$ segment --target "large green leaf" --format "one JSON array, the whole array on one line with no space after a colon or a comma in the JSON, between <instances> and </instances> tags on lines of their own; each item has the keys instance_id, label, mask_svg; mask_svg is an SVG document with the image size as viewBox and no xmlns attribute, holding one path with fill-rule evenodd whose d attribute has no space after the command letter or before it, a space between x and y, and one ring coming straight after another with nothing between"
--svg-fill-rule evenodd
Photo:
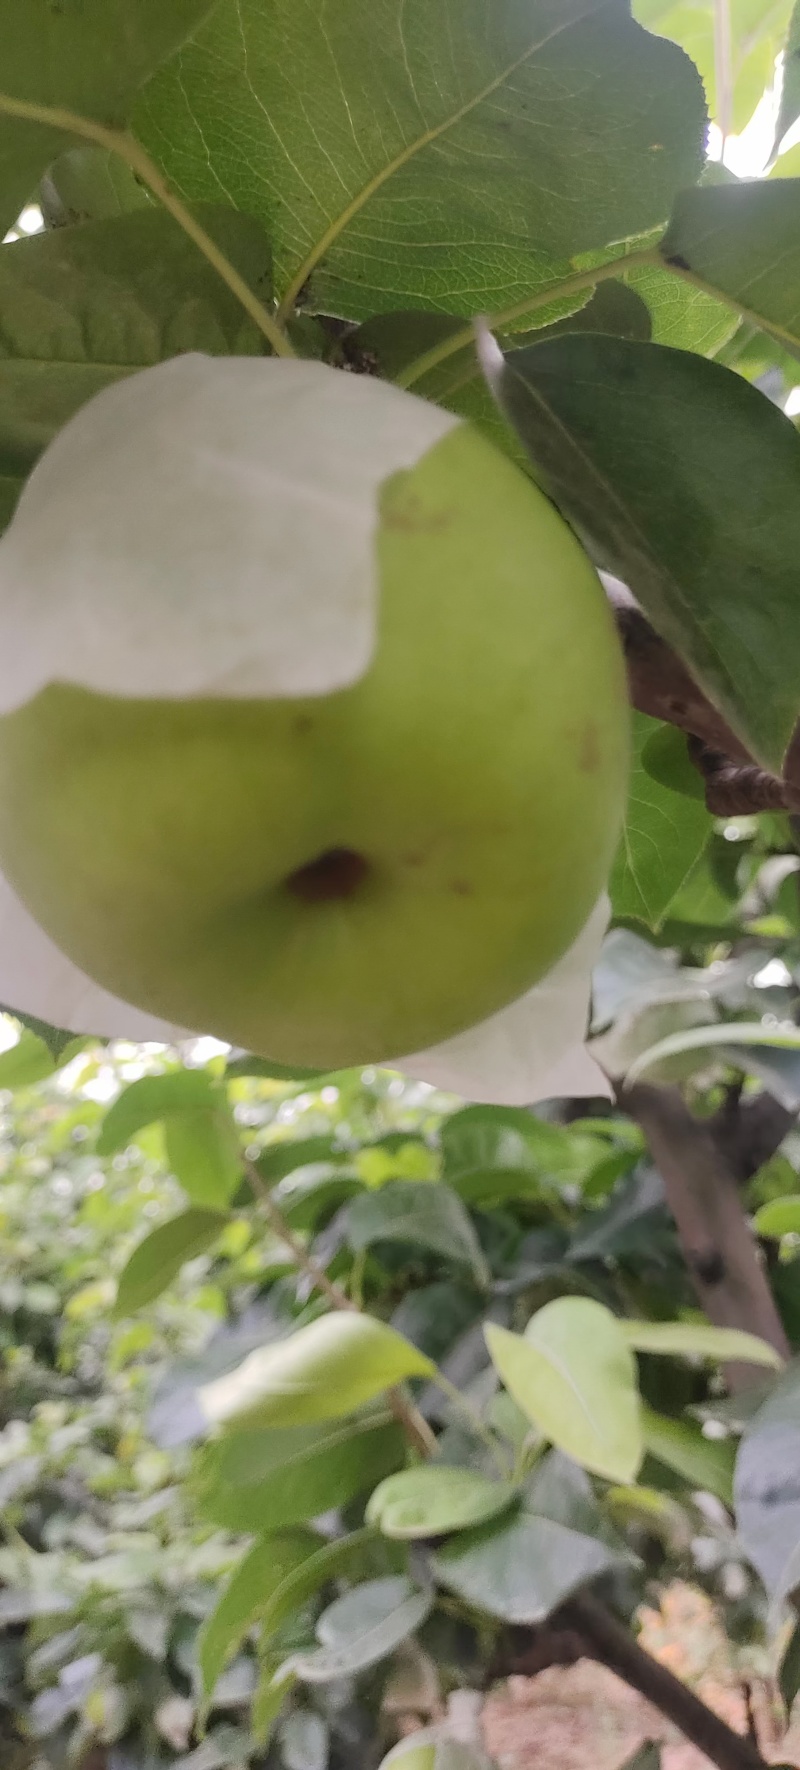
<instances>
[{"instance_id":1,"label":"large green leaf","mask_svg":"<svg viewBox=\"0 0 800 1770\"><path fill-rule=\"evenodd\" d=\"M239 1646L250 1628L259 1618L283 1580L320 1547L319 1539L310 1531L294 1531L270 1536L253 1547L236 1568L209 1617L205 1621L198 1640L197 1656L206 1695L210 1695L227 1662Z\"/></svg>"},{"instance_id":2,"label":"large green leaf","mask_svg":"<svg viewBox=\"0 0 800 1770\"><path fill-rule=\"evenodd\" d=\"M491 1323L484 1330L492 1359L505 1386L534 1425L546 1438L591 1471L617 1481L629 1481L637 1472L642 1456L640 1409L634 1361L620 1324L607 1309L589 1298L560 1298L536 1312L522 1337Z\"/></svg>"},{"instance_id":3,"label":"large green leaf","mask_svg":"<svg viewBox=\"0 0 800 1770\"><path fill-rule=\"evenodd\" d=\"M330 1682L354 1675L384 1659L424 1622L432 1607L432 1593L417 1590L404 1576L394 1576L361 1584L333 1602L318 1620L316 1631L321 1646L314 1652L293 1656L290 1666L302 1681L315 1684Z\"/></svg>"},{"instance_id":4,"label":"large green leaf","mask_svg":"<svg viewBox=\"0 0 800 1770\"><path fill-rule=\"evenodd\" d=\"M691 189L680 193L661 248L663 257L708 290L726 295L747 318L769 330L793 355L800 355L800 178L783 178L772 181L756 181Z\"/></svg>"},{"instance_id":5,"label":"large green leaf","mask_svg":"<svg viewBox=\"0 0 800 1770\"><path fill-rule=\"evenodd\" d=\"M655 780L643 764L642 751L659 729L658 722L642 714L634 713L632 766L625 822L611 877L610 892L615 917L637 918L656 930L660 927L677 893L690 874L710 834L712 822L701 800L690 799Z\"/></svg>"},{"instance_id":6,"label":"large green leaf","mask_svg":"<svg viewBox=\"0 0 800 1770\"><path fill-rule=\"evenodd\" d=\"M258 353L263 341L223 282L169 215L154 208L117 218L64 228L17 241L0 251L0 455L28 467L68 418L96 392L127 373L191 349L210 354ZM254 289L269 287L269 247L257 222L216 206L201 213L202 224Z\"/></svg>"},{"instance_id":7,"label":"large green leaf","mask_svg":"<svg viewBox=\"0 0 800 1770\"><path fill-rule=\"evenodd\" d=\"M225 1434L207 1446L201 1458L197 1480L198 1498L203 1514L216 1523L238 1532L260 1532L302 1522L347 1504L357 1493L366 1491L402 1464L406 1444L401 1431L386 1410L330 1423Z\"/></svg>"},{"instance_id":8,"label":"large green leaf","mask_svg":"<svg viewBox=\"0 0 800 1770\"><path fill-rule=\"evenodd\" d=\"M700 82L688 59L635 26L625 6L596 0L496 0L491 9L474 0L345 0L322 12L298 8L293 0L222 0L194 40L150 85L137 110L136 128L183 194L193 200L221 195L264 219L275 247L276 285L287 306L300 297L308 307L359 318L404 306L455 307L465 315L518 303L556 279L571 256L659 225L680 185L693 182L700 169L705 110Z\"/></svg>"},{"instance_id":9,"label":"large green leaf","mask_svg":"<svg viewBox=\"0 0 800 1770\"><path fill-rule=\"evenodd\" d=\"M364 1192L348 1206L345 1217L347 1239L356 1252L381 1242L396 1241L429 1250L470 1269L478 1285L489 1286L490 1274L471 1220L458 1194L444 1183L398 1181L389 1182L377 1190Z\"/></svg>"},{"instance_id":10,"label":"large green leaf","mask_svg":"<svg viewBox=\"0 0 800 1770\"><path fill-rule=\"evenodd\" d=\"M212 1424L226 1423L242 1428L252 1425L291 1426L344 1416L385 1390L412 1376L433 1377L436 1367L390 1327L376 1319L356 1312L331 1313L298 1330L289 1338L254 1351L238 1369L199 1390L199 1398L206 1419Z\"/></svg>"},{"instance_id":11,"label":"large green leaf","mask_svg":"<svg viewBox=\"0 0 800 1770\"><path fill-rule=\"evenodd\" d=\"M120 1276L114 1313L119 1317L129 1315L153 1301L168 1287L184 1264L206 1250L219 1236L225 1226L226 1217L213 1209L189 1209L152 1230L134 1250Z\"/></svg>"},{"instance_id":12,"label":"large green leaf","mask_svg":"<svg viewBox=\"0 0 800 1770\"><path fill-rule=\"evenodd\" d=\"M797 594L797 560L800 555L800 438L785 415L738 375L690 353L610 337L573 335L499 357L487 346L487 367L500 402L528 449L538 478L602 563L628 584L660 632L677 649L756 757L769 767L780 768L800 707L797 657L800 650L800 600Z\"/></svg>"},{"instance_id":13,"label":"large green leaf","mask_svg":"<svg viewBox=\"0 0 800 1770\"><path fill-rule=\"evenodd\" d=\"M510 1623L534 1625L540 1623L575 1590L613 1568L620 1560L619 1554L592 1535L585 1535L521 1506L499 1520L456 1536L433 1556L435 1577L474 1607Z\"/></svg>"},{"instance_id":14,"label":"large green leaf","mask_svg":"<svg viewBox=\"0 0 800 1770\"><path fill-rule=\"evenodd\" d=\"M181 44L209 11L213 0L113 0L83 0L80 5L53 4L53 0L2 0L1 21L3 52L0 89L5 96L39 105L63 107L105 123L124 123L137 90L163 60ZM33 195L40 176L70 138L62 131L0 115L0 237L13 222L26 201Z\"/></svg>"},{"instance_id":15,"label":"large green leaf","mask_svg":"<svg viewBox=\"0 0 800 1770\"><path fill-rule=\"evenodd\" d=\"M17 1043L0 1054L0 1089L11 1090L32 1086L52 1074L56 1066L54 1056L43 1039L27 1028L23 1028Z\"/></svg>"}]
</instances>

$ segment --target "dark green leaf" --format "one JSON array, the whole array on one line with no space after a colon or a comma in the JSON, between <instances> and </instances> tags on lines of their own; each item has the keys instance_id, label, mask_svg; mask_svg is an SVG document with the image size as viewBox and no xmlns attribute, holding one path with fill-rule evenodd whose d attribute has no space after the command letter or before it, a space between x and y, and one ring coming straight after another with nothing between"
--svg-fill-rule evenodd
<instances>
[{"instance_id":1,"label":"dark green leaf","mask_svg":"<svg viewBox=\"0 0 800 1770\"><path fill-rule=\"evenodd\" d=\"M332 1603L318 1620L316 1632L321 1645L316 1652L292 1656L291 1667L303 1682L324 1683L353 1675L383 1660L422 1624L432 1608L432 1594L417 1590L406 1577L394 1576L359 1585Z\"/></svg>"},{"instance_id":2,"label":"dark green leaf","mask_svg":"<svg viewBox=\"0 0 800 1770\"><path fill-rule=\"evenodd\" d=\"M698 281L704 287L728 297L747 319L767 328L787 349L800 356L800 179L783 178L771 181L747 181L725 186L697 188L680 193L661 249L665 260Z\"/></svg>"},{"instance_id":3,"label":"dark green leaf","mask_svg":"<svg viewBox=\"0 0 800 1770\"><path fill-rule=\"evenodd\" d=\"M319 1539L310 1531L295 1531L270 1536L255 1545L238 1565L200 1632L197 1653L205 1694L210 1695L226 1665L287 1575L292 1572L320 1547Z\"/></svg>"},{"instance_id":4,"label":"dark green leaf","mask_svg":"<svg viewBox=\"0 0 800 1770\"><path fill-rule=\"evenodd\" d=\"M80 7L53 4L51 0L4 0L2 92L12 98L39 105L63 107L106 124L125 123L136 92L159 64L181 44L210 10L210 0L171 0L167 7L159 0L82 0ZM0 238L32 195L44 170L71 138L64 131L0 115Z\"/></svg>"},{"instance_id":5,"label":"dark green leaf","mask_svg":"<svg viewBox=\"0 0 800 1770\"><path fill-rule=\"evenodd\" d=\"M421 1247L469 1267L479 1285L487 1286L490 1276L471 1219L457 1194L442 1182L391 1181L377 1190L364 1192L348 1206L345 1217L347 1238L354 1250L359 1251L381 1242L394 1241Z\"/></svg>"},{"instance_id":6,"label":"dark green leaf","mask_svg":"<svg viewBox=\"0 0 800 1770\"><path fill-rule=\"evenodd\" d=\"M357 1493L366 1491L403 1463L404 1447L402 1432L385 1411L326 1424L225 1434L204 1450L198 1474L198 1497L204 1515L216 1523L238 1532L260 1532L302 1522L347 1504Z\"/></svg>"},{"instance_id":7,"label":"dark green leaf","mask_svg":"<svg viewBox=\"0 0 800 1770\"><path fill-rule=\"evenodd\" d=\"M487 367L498 397L529 450L539 480L605 565L627 583L664 637L673 643L756 757L769 767L780 768L800 704L795 658L800 644L800 614L795 565L800 552L800 438L782 413L738 375L688 353L609 337L576 335L520 350L497 362L487 348Z\"/></svg>"},{"instance_id":8,"label":"dark green leaf","mask_svg":"<svg viewBox=\"0 0 800 1770\"><path fill-rule=\"evenodd\" d=\"M220 355L260 351L263 340L223 281L168 214L152 207L125 216L20 239L0 251L0 456L20 461L22 471L30 466L58 429L94 394L126 374L188 350ZM207 207L198 217L234 266L258 293L269 288L269 247L258 223L220 207Z\"/></svg>"},{"instance_id":9,"label":"dark green leaf","mask_svg":"<svg viewBox=\"0 0 800 1770\"><path fill-rule=\"evenodd\" d=\"M593 1536L584 1535L521 1507L504 1518L456 1537L433 1556L433 1567L438 1580L473 1606L509 1623L534 1625L540 1623L575 1590L608 1571L619 1561L619 1555Z\"/></svg>"},{"instance_id":10,"label":"dark green leaf","mask_svg":"<svg viewBox=\"0 0 800 1770\"><path fill-rule=\"evenodd\" d=\"M657 1743L647 1742L626 1761L620 1770L661 1770L662 1762L662 1755L661 1748Z\"/></svg>"},{"instance_id":11,"label":"dark green leaf","mask_svg":"<svg viewBox=\"0 0 800 1770\"><path fill-rule=\"evenodd\" d=\"M168 1287L184 1264L206 1250L217 1239L225 1225L226 1217L217 1211L194 1208L187 1210L151 1231L135 1248L120 1276L114 1313L118 1317L129 1315L153 1301Z\"/></svg>"},{"instance_id":12,"label":"dark green leaf","mask_svg":"<svg viewBox=\"0 0 800 1770\"><path fill-rule=\"evenodd\" d=\"M676 191L699 173L705 117L700 80L682 53L640 31L623 7L582 0L499 0L488 15L483 0L468 0L459 10L457 32L446 0L343 0L328 14L301 12L288 0L222 0L190 46L151 84L138 109L137 129L186 196L196 201L225 189L234 205L264 218L275 246L276 287L288 308L300 297L310 309L360 318L405 306L440 306L452 289L465 316L522 302L555 281L572 255L659 225Z\"/></svg>"},{"instance_id":13,"label":"dark green leaf","mask_svg":"<svg viewBox=\"0 0 800 1770\"><path fill-rule=\"evenodd\" d=\"M610 889L614 913L616 917L636 918L657 931L669 911L673 899L688 878L712 830L712 821L705 807L701 777L687 764L698 786L698 800L687 798L667 784L655 780L645 762L645 751L665 728L645 715L634 712L632 770L624 829L611 874Z\"/></svg>"}]
</instances>

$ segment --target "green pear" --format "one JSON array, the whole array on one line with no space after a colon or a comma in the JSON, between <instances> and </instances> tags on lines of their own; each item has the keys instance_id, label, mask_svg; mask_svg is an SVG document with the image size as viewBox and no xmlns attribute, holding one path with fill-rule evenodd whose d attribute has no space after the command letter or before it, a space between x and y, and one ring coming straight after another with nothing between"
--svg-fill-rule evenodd
<instances>
[{"instance_id":1,"label":"green pear","mask_svg":"<svg viewBox=\"0 0 800 1770\"><path fill-rule=\"evenodd\" d=\"M456 424L412 465L382 482L376 547L377 643L371 663L350 686L299 698L129 698L54 681L0 719L0 861L22 901L65 954L103 988L178 1025L204 1031L284 1063L329 1068L390 1059L431 1046L492 1015L533 986L571 945L604 887L618 837L627 778L628 719L622 656L600 583L578 543L547 499L516 466L467 424ZM269 573L265 567L264 622L269 624Z\"/></svg>"}]
</instances>

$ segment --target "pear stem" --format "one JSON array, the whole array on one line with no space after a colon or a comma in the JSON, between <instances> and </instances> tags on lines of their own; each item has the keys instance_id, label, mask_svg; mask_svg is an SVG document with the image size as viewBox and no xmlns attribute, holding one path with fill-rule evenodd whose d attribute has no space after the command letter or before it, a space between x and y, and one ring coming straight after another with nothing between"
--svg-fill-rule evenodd
<instances>
[{"instance_id":1,"label":"pear stem","mask_svg":"<svg viewBox=\"0 0 800 1770\"><path fill-rule=\"evenodd\" d=\"M330 1279L319 1261L311 1254L286 1221L254 1162L243 1157L243 1166L248 1181L271 1228L290 1251L297 1267L335 1310L361 1314L358 1306L336 1282ZM436 1437L422 1415L401 1387L393 1387L387 1395L393 1416L405 1433L411 1446L426 1460L437 1451Z\"/></svg>"}]
</instances>

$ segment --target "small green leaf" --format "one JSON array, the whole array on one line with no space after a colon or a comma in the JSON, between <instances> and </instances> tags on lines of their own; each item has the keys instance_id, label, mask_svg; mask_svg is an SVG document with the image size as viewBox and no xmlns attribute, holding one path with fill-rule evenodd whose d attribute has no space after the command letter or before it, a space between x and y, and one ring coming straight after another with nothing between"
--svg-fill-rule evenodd
<instances>
[{"instance_id":1,"label":"small green leaf","mask_svg":"<svg viewBox=\"0 0 800 1770\"><path fill-rule=\"evenodd\" d=\"M538 480L601 561L629 587L665 639L675 647L756 758L779 771L800 707L795 659L800 649L800 606L796 592L796 561L800 553L800 438L786 416L738 374L690 353L623 339L575 334L498 357L486 347L486 369L498 400L528 450Z\"/></svg>"},{"instance_id":2,"label":"small green leaf","mask_svg":"<svg viewBox=\"0 0 800 1770\"><path fill-rule=\"evenodd\" d=\"M119 217L135 210L154 207L153 197L119 156L103 148L82 145L67 150L50 166L40 186L39 198L46 229L52 229Z\"/></svg>"},{"instance_id":3,"label":"small green leaf","mask_svg":"<svg viewBox=\"0 0 800 1770\"><path fill-rule=\"evenodd\" d=\"M647 733L641 752L641 762L645 771L653 781L672 792L689 798L704 801L704 785L702 776L690 759L686 734L675 726L647 720Z\"/></svg>"},{"instance_id":4,"label":"small green leaf","mask_svg":"<svg viewBox=\"0 0 800 1770\"><path fill-rule=\"evenodd\" d=\"M194 1204L205 1208L222 1209L229 1204L237 1191L242 1177L242 1168L239 1141L234 1122L224 1094L218 1094L215 1108L189 1107L172 1113L165 1119L165 1147L169 1166Z\"/></svg>"},{"instance_id":5,"label":"small green leaf","mask_svg":"<svg viewBox=\"0 0 800 1770\"><path fill-rule=\"evenodd\" d=\"M373 1492L366 1511L367 1522L376 1526L388 1537L403 1540L440 1536L485 1522L507 1509L514 1497L514 1488L489 1479L473 1469L432 1463L399 1472L388 1477Z\"/></svg>"},{"instance_id":6,"label":"small green leaf","mask_svg":"<svg viewBox=\"0 0 800 1770\"><path fill-rule=\"evenodd\" d=\"M4 0L2 92L13 98L42 105L67 108L107 125L125 123L136 92L157 66L181 44L210 9L210 0L171 0L167 7L158 0L82 0L81 6L53 4L51 0ZM0 237L11 226L47 167L72 138L65 131L0 115Z\"/></svg>"},{"instance_id":7,"label":"small green leaf","mask_svg":"<svg viewBox=\"0 0 800 1770\"><path fill-rule=\"evenodd\" d=\"M44 1079L55 1071L56 1065L54 1058L46 1043L36 1034L28 1030L23 1030L17 1043L0 1054L0 1090L15 1090L30 1087Z\"/></svg>"},{"instance_id":8,"label":"small green leaf","mask_svg":"<svg viewBox=\"0 0 800 1770\"><path fill-rule=\"evenodd\" d=\"M155 1300L170 1285L182 1266L212 1245L225 1227L226 1217L221 1212L192 1208L153 1229L135 1248L120 1276L114 1312L116 1318L127 1316Z\"/></svg>"},{"instance_id":9,"label":"small green leaf","mask_svg":"<svg viewBox=\"0 0 800 1770\"><path fill-rule=\"evenodd\" d=\"M380 1321L362 1314L341 1312L327 1315L294 1333L291 1337L253 1352L236 1370L199 1390L199 1400L206 1418L212 1424L291 1426L345 1415L412 1375L432 1378L436 1367L396 1332Z\"/></svg>"},{"instance_id":10,"label":"small green leaf","mask_svg":"<svg viewBox=\"0 0 800 1770\"><path fill-rule=\"evenodd\" d=\"M272 1535L256 1544L238 1565L200 1632L197 1647L197 1656L206 1696L210 1695L226 1665L285 1578L319 1548L319 1540L311 1531L294 1531L279 1535Z\"/></svg>"},{"instance_id":11,"label":"small green leaf","mask_svg":"<svg viewBox=\"0 0 800 1770\"><path fill-rule=\"evenodd\" d=\"M275 1657L270 1656L262 1666L251 1709L251 1730L255 1744L261 1749L268 1744L274 1726L297 1680L296 1676Z\"/></svg>"},{"instance_id":12,"label":"small green leaf","mask_svg":"<svg viewBox=\"0 0 800 1770\"><path fill-rule=\"evenodd\" d=\"M640 1408L635 1365L620 1324L607 1308L587 1298L565 1297L546 1305L530 1321L523 1337L491 1323L486 1325L485 1334L492 1360L505 1386L534 1425L550 1441L588 1469L613 1480L627 1482L636 1475L642 1456Z\"/></svg>"},{"instance_id":13,"label":"small green leaf","mask_svg":"<svg viewBox=\"0 0 800 1770\"><path fill-rule=\"evenodd\" d=\"M800 1194L790 1194L770 1201L758 1210L753 1219L753 1227L758 1235L777 1239L784 1235L800 1233Z\"/></svg>"},{"instance_id":14,"label":"small green leaf","mask_svg":"<svg viewBox=\"0 0 800 1770\"><path fill-rule=\"evenodd\" d=\"M114 1155L127 1147L140 1130L153 1123L161 1121L174 1112L197 1107L212 1107L215 1103L215 1085L206 1070L177 1069L158 1076L144 1077L127 1086L107 1111L97 1139L97 1153L103 1157Z\"/></svg>"},{"instance_id":15,"label":"small green leaf","mask_svg":"<svg viewBox=\"0 0 800 1770\"><path fill-rule=\"evenodd\" d=\"M374 1542L374 1533L366 1528L327 1543L286 1575L273 1593L262 1615L261 1647L267 1646L273 1642L280 1631L311 1597L343 1573L359 1568L369 1555Z\"/></svg>"},{"instance_id":16,"label":"small green leaf","mask_svg":"<svg viewBox=\"0 0 800 1770\"><path fill-rule=\"evenodd\" d=\"M716 1362L741 1361L782 1369L784 1361L774 1348L758 1337L737 1329L718 1328L707 1322L662 1322L623 1320L618 1325L628 1346L639 1352L669 1356L684 1356L708 1358Z\"/></svg>"},{"instance_id":17,"label":"small green leaf","mask_svg":"<svg viewBox=\"0 0 800 1770\"><path fill-rule=\"evenodd\" d=\"M289 1663L301 1681L316 1684L353 1676L387 1657L424 1622L433 1605L432 1594L418 1590L402 1575L367 1582L352 1589L329 1606L318 1619L316 1633L321 1645L315 1652L293 1656Z\"/></svg>"},{"instance_id":18,"label":"small green leaf","mask_svg":"<svg viewBox=\"0 0 800 1770\"><path fill-rule=\"evenodd\" d=\"M486 1287L490 1281L490 1273L470 1217L458 1195L444 1183L419 1182L399 1180L389 1182L375 1191L364 1192L348 1207L345 1218L347 1238L356 1252L381 1242L396 1241L422 1247L469 1268L479 1285Z\"/></svg>"},{"instance_id":19,"label":"small green leaf","mask_svg":"<svg viewBox=\"0 0 800 1770\"><path fill-rule=\"evenodd\" d=\"M610 890L615 917L636 918L657 931L668 914L673 901L691 873L714 825L704 805L702 779L685 759L698 787L698 803L678 793L670 783L654 779L645 757L664 731L674 731L642 714L634 712L632 768L624 828L611 875ZM685 752L685 740L680 733L675 733Z\"/></svg>"},{"instance_id":20,"label":"small green leaf","mask_svg":"<svg viewBox=\"0 0 800 1770\"><path fill-rule=\"evenodd\" d=\"M736 1447L733 1439L713 1439L706 1437L699 1425L694 1422L669 1418L643 1404L642 1413L643 1436L646 1451L689 1483L691 1487L713 1493L731 1509L733 1502L733 1475Z\"/></svg>"},{"instance_id":21,"label":"small green leaf","mask_svg":"<svg viewBox=\"0 0 800 1770\"><path fill-rule=\"evenodd\" d=\"M205 1517L237 1532L261 1532L305 1521L342 1506L383 1479L403 1462L405 1446L403 1434L386 1410L327 1423L226 1433L208 1445L201 1456L197 1481L198 1502Z\"/></svg>"}]
</instances>

